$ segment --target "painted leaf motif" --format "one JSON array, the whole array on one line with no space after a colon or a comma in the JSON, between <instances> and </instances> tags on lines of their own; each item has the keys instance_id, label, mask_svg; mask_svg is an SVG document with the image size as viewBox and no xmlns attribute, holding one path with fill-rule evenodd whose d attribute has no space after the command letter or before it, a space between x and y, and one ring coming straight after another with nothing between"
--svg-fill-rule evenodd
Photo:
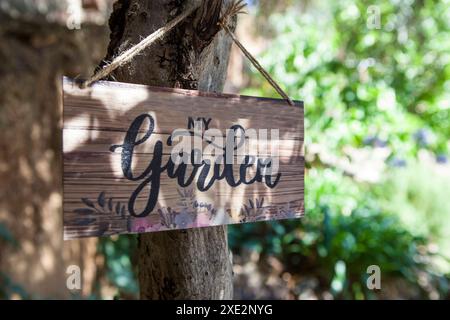
<instances>
[{"instance_id":1,"label":"painted leaf motif","mask_svg":"<svg viewBox=\"0 0 450 320\"><path fill-rule=\"evenodd\" d=\"M75 213L84 215L93 214L95 213L95 211L91 209L87 208L81 208L79 209L75 209L74 212Z\"/></svg>"},{"instance_id":2,"label":"painted leaf motif","mask_svg":"<svg viewBox=\"0 0 450 320\"><path fill-rule=\"evenodd\" d=\"M93 208L95 207L94 203L90 200L86 198L83 198L81 199L83 203L87 205L89 207Z\"/></svg>"},{"instance_id":3,"label":"painted leaf motif","mask_svg":"<svg viewBox=\"0 0 450 320\"><path fill-rule=\"evenodd\" d=\"M105 192L101 192L98 197L98 203L103 209L105 205Z\"/></svg>"},{"instance_id":4,"label":"painted leaf motif","mask_svg":"<svg viewBox=\"0 0 450 320\"><path fill-rule=\"evenodd\" d=\"M79 218L81 219L76 219L73 221L76 225L83 226L88 225L96 221L96 219L94 218Z\"/></svg>"}]
</instances>

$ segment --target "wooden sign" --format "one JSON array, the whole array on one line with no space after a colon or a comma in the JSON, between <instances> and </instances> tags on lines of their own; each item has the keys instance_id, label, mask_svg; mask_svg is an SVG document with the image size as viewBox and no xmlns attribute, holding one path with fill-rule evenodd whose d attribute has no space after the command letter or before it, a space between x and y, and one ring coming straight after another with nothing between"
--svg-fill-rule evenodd
<instances>
[{"instance_id":1,"label":"wooden sign","mask_svg":"<svg viewBox=\"0 0 450 320\"><path fill-rule=\"evenodd\" d=\"M96 83L87 89L81 89L71 80L64 77L63 144L64 161L63 176L64 239L83 237L148 232L301 217L304 211L303 104L298 101L294 107L281 100L208 93L105 81Z\"/></svg>"}]
</instances>

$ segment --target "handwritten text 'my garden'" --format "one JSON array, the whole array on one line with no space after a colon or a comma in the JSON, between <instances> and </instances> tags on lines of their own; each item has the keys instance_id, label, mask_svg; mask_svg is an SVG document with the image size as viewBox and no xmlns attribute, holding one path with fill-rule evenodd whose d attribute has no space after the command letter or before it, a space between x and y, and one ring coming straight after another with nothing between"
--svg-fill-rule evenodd
<instances>
[{"instance_id":1,"label":"handwritten text 'my garden'","mask_svg":"<svg viewBox=\"0 0 450 320\"><path fill-rule=\"evenodd\" d=\"M121 166L124 177L129 180L140 182L130 197L128 204L128 210L133 217L144 217L151 213L156 206L159 194L161 173L165 172L169 178L175 179L180 187L186 187L195 182L198 190L202 192L209 190L216 181L223 180L231 187L236 187L242 184L264 183L268 188L274 188L280 181L282 174L278 172L279 167L278 144L271 141L278 141L278 129L271 129L270 141L267 129L245 129L240 125L236 124L227 129L225 135L218 129L208 128L211 119L199 118L195 120L191 117L188 118L188 129L175 129L166 141L166 145L172 148L168 161L163 165L163 142L159 140L155 143L153 150L153 158L142 172L136 174L133 170L133 157L135 147L144 143L154 134L155 122L152 116L148 114L140 114L131 124L126 134L122 144L111 146L110 151L114 153L116 149L121 149ZM140 212L136 212L135 205L136 200L141 194L147 185L150 189L145 207ZM238 178L234 175L234 164L238 165ZM252 148L257 150L256 154L252 154L248 151ZM145 133L140 137L143 129Z\"/></svg>"}]
</instances>

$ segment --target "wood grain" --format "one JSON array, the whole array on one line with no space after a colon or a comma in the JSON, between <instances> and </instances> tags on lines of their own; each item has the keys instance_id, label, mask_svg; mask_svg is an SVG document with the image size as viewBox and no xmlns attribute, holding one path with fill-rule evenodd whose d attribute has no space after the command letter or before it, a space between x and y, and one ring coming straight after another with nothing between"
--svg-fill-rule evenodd
<instances>
[{"instance_id":1,"label":"wood grain","mask_svg":"<svg viewBox=\"0 0 450 320\"><path fill-rule=\"evenodd\" d=\"M284 100L259 98L154 87L106 81L99 82L87 89L80 89L74 81L63 78L64 98L63 150L64 154L64 239L83 237L189 228L256 221L299 217L303 215L304 173L303 141L304 137L302 102L296 102L296 107L288 106ZM139 218L131 216L129 209L130 196L146 177L132 181L123 175L121 147L111 151L111 146L122 144L132 122L139 116L147 113L155 120L154 130L149 138L134 148L131 170L136 177L144 172L155 157L154 148L157 143L162 143L161 164L167 164L173 147L165 143L175 128L186 129L190 119L207 119L209 128L219 129L223 133L235 124L247 129L279 129L279 137L269 142L269 149L260 151L265 142L247 137L250 154L263 158L270 156L270 146L279 147L278 154L272 159L278 161L281 177L275 187L270 188L264 181L230 186L226 179L217 179L207 191L199 191L197 183L201 169L196 173L192 183L182 187L177 179L168 177L167 172L161 173L157 204L148 216ZM135 210L141 212L147 204L151 186L150 182L138 195L134 204ZM230 173L237 182L240 177L240 164L234 164ZM148 124L144 123L139 129L136 140L144 137ZM254 166L245 170L249 180L257 173ZM193 170L193 166L186 166L186 179ZM211 179L213 170L209 170L205 180ZM205 158L214 159L213 155L205 153Z\"/></svg>"}]
</instances>

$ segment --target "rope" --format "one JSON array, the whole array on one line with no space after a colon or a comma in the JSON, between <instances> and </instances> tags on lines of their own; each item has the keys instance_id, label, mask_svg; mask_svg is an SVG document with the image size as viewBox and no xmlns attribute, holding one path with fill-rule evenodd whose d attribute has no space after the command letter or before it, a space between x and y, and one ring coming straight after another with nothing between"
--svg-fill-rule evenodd
<instances>
[{"instance_id":1,"label":"rope","mask_svg":"<svg viewBox=\"0 0 450 320\"><path fill-rule=\"evenodd\" d=\"M242 52L250 61L253 65L273 87L281 97L285 99L289 105L294 106L294 103L278 84L270 75L260 64L257 60L244 46L237 38L228 26L230 18L241 13L247 13L242 10L246 7L246 3L242 0L235 0L226 8L222 17L218 23L227 33Z\"/></svg>"},{"instance_id":2,"label":"rope","mask_svg":"<svg viewBox=\"0 0 450 320\"><path fill-rule=\"evenodd\" d=\"M236 37L226 24L219 23L222 27L230 36L234 42L255 67L264 77L280 95L282 97L286 100L289 105L294 106L295 104L277 83L269 74L251 54L246 49L242 44Z\"/></svg>"},{"instance_id":3,"label":"rope","mask_svg":"<svg viewBox=\"0 0 450 320\"><path fill-rule=\"evenodd\" d=\"M85 88L89 86L93 83L107 76L118 67L123 65L130 61L138 54L163 36L191 14L200 6L201 1L196 1L195 3L186 9L186 10L163 27L157 30L145 38L140 42L113 59L111 63L106 65L91 77L80 84L80 88ZM294 106L295 104L277 83L244 46L237 38L228 26L228 22L231 17L240 13L243 13L242 10L245 6L242 0L233 1L233 2L225 11L218 24L231 38L234 42L255 67L272 86L277 92L282 97L286 100L288 104Z\"/></svg>"},{"instance_id":4,"label":"rope","mask_svg":"<svg viewBox=\"0 0 450 320\"><path fill-rule=\"evenodd\" d=\"M110 64L106 65L98 71L91 77L80 84L80 88L85 88L89 86L93 83L109 75L113 71L117 68L123 65L132 60L135 56L155 42L157 40L161 38L168 32L172 29L188 16L195 10L200 6L200 2L196 0L195 4L189 7L182 13L172 20L166 25L157 30L145 38L137 44L113 59L113 60Z\"/></svg>"}]
</instances>

